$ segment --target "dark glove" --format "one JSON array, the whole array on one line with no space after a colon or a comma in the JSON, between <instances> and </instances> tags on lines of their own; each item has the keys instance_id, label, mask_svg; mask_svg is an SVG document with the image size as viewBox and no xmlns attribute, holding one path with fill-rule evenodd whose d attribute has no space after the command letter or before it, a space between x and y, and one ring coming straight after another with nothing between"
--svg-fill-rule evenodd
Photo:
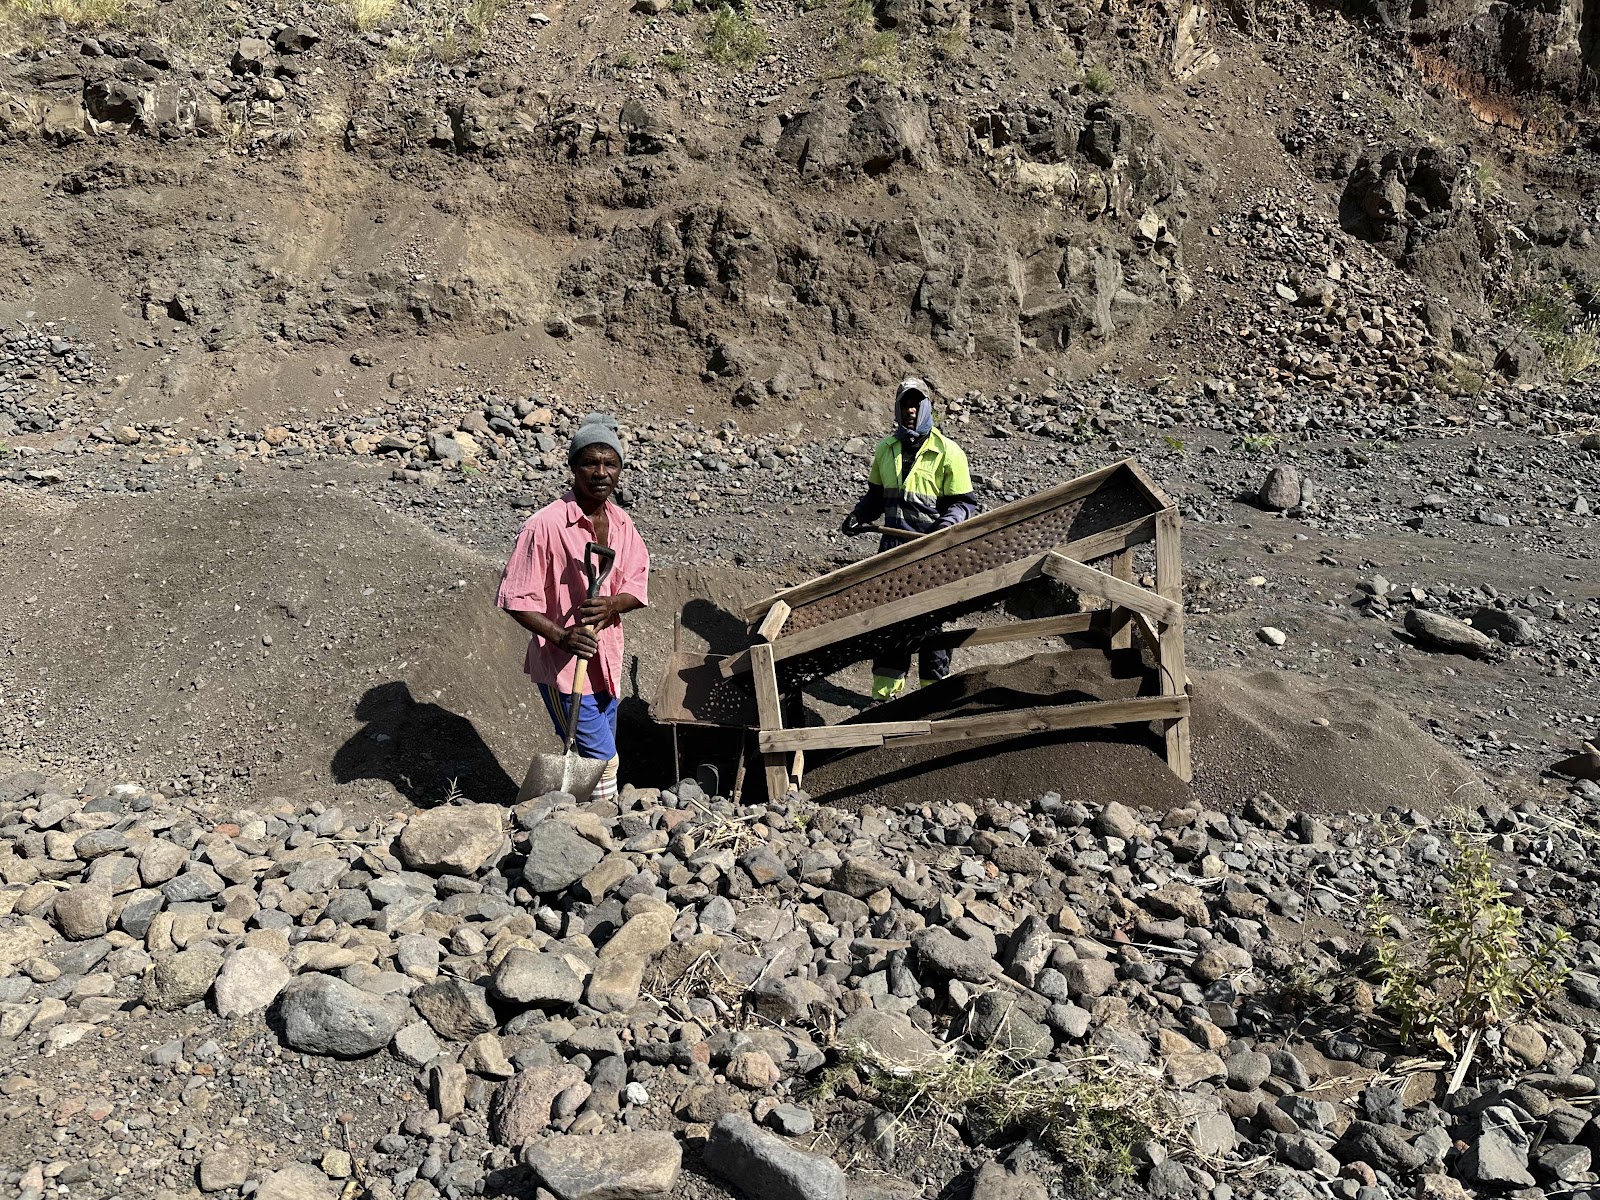
<instances>
[{"instance_id":1,"label":"dark glove","mask_svg":"<svg viewBox=\"0 0 1600 1200\"><path fill-rule=\"evenodd\" d=\"M840 532L848 536L854 536L868 531L866 524L852 511L844 519L840 527Z\"/></svg>"}]
</instances>

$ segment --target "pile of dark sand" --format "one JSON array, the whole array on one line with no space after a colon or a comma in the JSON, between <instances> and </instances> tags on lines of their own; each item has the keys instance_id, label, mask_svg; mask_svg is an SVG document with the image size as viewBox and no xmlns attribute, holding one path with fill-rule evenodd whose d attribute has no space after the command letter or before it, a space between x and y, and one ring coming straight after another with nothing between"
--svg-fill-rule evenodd
<instances>
[{"instance_id":1,"label":"pile of dark sand","mask_svg":"<svg viewBox=\"0 0 1600 1200\"><path fill-rule=\"evenodd\" d=\"M1193 802L1230 811L1262 789L1293 809L1315 812L1381 811L1391 805L1441 811L1471 800L1482 787L1469 767L1397 710L1371 692L1277 672L1194 672L1193 684L1193 782L1185 785L1165 767L1163 737L1155 724L1089 729L982 742L871 749L816 757L805 777L806 790L818 801L840 805L1032 798L1046 791L1097 805L1113 800L1165 810ZM1092 650L1070 650L972 670L869 711L861 720L909 720L972 715L1012 708L1157 694L1155 675L1134 651L1108 657Z\"/></svg>"}]
</instances>

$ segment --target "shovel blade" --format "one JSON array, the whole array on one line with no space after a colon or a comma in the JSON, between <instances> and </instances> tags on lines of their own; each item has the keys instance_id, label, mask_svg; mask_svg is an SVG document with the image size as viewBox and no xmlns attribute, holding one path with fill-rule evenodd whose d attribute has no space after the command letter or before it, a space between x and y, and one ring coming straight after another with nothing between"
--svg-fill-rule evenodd
<instances>
[{"instance_id":1,"label":"shovel blade","mask_svg":"<svg viewBox=\"0 0 1600 1200\"><path fill-rule=\"evenodd\" d=\"M572 795L580 802L586 801L600 781L606 765L605 760L587 759L575 754L535 754L515 801L520 804L535 797L553 792L564 792Z\"/></svg>"}]
</instances>

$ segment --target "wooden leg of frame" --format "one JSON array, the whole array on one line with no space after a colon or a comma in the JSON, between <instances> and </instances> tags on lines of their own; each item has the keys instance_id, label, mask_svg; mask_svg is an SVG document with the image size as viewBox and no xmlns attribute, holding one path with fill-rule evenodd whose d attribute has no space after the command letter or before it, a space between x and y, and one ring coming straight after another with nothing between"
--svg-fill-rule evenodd
<instances>
[{"instance_id":1,"label":"wooden leg of frame","mask_svg":"<svg viewBox=\"0 0 1600 1200\"><path fill-rule=\"evenodd\" d=\"M798 791L803 787L803 780L805 768L805 750L798 750L793 753L792 760L792 768L790 776L794 789Z\"/></svg>"},{"instance_id":2,"label":"wooden leg of frame","mask_svg":"<svg viewBox=\"0 0 1600 1200\"><path fill-rule=\"evenodd\" d=\"M1133 631L1128 620L1129 614L1124 610L1112 607L1110 648L1115 651L1129 649L1132 645ZM1113 556L1110 573L1117 579L1131 583L1133 579L1133 551L1128 549L1119 552Z\"/></svg>"},{"instance_id":3,"label":"wooden leg of frame","mask_svg":"<svg viewBox=\"0 0 1600 1200\"><path fill-rule=\"evenodd\" d=\"M775 660L771 644L757 642L750 650L752 676L755 686L758 714L762 730L779 730L783 728L782 706L775 673ZM779 801L786 795L789 788L789 775L786 753L765 753L763 759L770 801Z\"/></svg>"},{"instance_id":4,"label":"wooden leg of frame","mask_svg":"<svg viewBox=\"0 0 1600 1200\"><path fill-rule=\"evenodd\" d=\"M1180 521L1176 511L1168 510L1157 515L1155 544L1157 590L1164 597L1181 605L1183 600L1180 536ZM1187 693L1183 623L1181 615L1161 629L1159 663L1162 695L1182 695ZM1166 758L1170 769L1181 779L1188 781L1192 776L1192 758L1189 718L1181 717L1165 722Z\"/></svg>"}]
</instances>

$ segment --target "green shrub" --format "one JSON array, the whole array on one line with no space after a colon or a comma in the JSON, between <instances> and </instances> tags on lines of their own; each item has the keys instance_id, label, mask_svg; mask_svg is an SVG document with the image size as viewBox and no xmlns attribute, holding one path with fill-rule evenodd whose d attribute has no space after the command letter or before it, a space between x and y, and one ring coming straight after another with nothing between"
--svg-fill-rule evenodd
<instances>
[{"instance_id":1,"label":"green shrub","mask_svg":"<svg viewBox=\"0 0 1600 1200\"><path fill-rule=\"evenodd\" d=\"M1238 448L1250 454L1261 455L1272 452L1278 446L1278 436L1268 433L1242 435L1236 444Z\"/></svg>"},{"instance_id":2,"label":"green shrub","mask_svg":"<svg viewBox=\"0 0 1600 1200\"><path fill-rule=\"evenodd\" d=\"M1544 938L1531 938L1523 929L1523 911L1506 903L1508 894L1494 877L1488 849L1457 839L1458 858L1447 871L1444 901L1428 911L1425 930L1406 937L1380 897L1374 897L1369 909L1380 1007L1397 1022L1402 1039L1468 1058L1482 1032L1546 1001L1565 979L1569 969L1562 958L1570 937L1561 928Z\"/></svg>"},{"instance_id":3,"label":"green shrub","mask_svg":"<svg viewBox=\"0 0 1600 1200\"><path fill-rule=\"evenodd\" d=\"M1114 86L1114 79L1108 68L1098 64L1088 66L1084 71L1083 81L1088 90L1097 95L1105 95L1110 93Z\"/></svg>"},{"instance_id":4,"label":"green shrub","mask_svg":"<svg viewBox=\"0 0 1600 1200\"><path fill-rule=\"evenodd\" d=\"M689 68L689 60L684 54L678 51L672 50L662 53L660 60L661 66L673 74L681 74Z\"/></svg>"},{"instance_id":5,"label":"green shrub","mask_svg":"<svg viewBox=\"0 0 1600 1200\"><path fill-rule=\"evenodd\" d=\"M769 50L769 41L767 31L746 16L725 4L716 9L705 35L705 51L711 60L721 65L735 65L748 70Z\"/></svg>"}]
</instances>

